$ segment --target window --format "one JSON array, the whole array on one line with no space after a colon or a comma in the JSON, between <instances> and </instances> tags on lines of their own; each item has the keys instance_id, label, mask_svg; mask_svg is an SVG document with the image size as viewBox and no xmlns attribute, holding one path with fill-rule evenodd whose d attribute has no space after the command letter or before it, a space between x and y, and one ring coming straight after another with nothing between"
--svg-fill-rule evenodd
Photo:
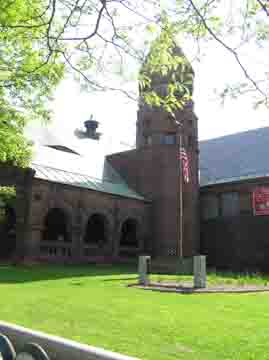
<instances>
[{"instance_id":1,"label":"window","mask_svg":"<svg viewBox=\"0 0 269 360\"><path fill-rule=\"evenodd\" d=\"M145 136L145 144L148 145L152 145L152 137L150 136Z\"/></svg>"},{"instance_id":2,"label":"window","mask_svg":"<svg viewBox=\"0 0 269 360\"><path fill-rule=\"evenodd\" d=\"M252 214L252 198L251 193L241 193L240 196L240 213L243 214Z\"/></svg>"},{"instance_id":3,"label":"window","mask_svg":"<svg viewBox=\"0 0 269 360\"><path fill-rule=\"evenodd\" d=\"M213 219L219 216L219 209L218 198L216 195L210 194L211 195L206 195L201 197L201 212L202 220L208 220Z\"/></svg>"},{"instance_id":4,"label":"window","mask_svg":"<svg viewBox=\"0 0 269 360\"><path fill-rule=\"evenodd\" d=\"M144 120L144 124L146 128L149 128L151 125L151 119L147 118Z\"/></svg>"},{"instance_id":5,"label":"window","mask_svg":"<svg viewBox=\"0 0 269 360\"><path fill-rule=\"evenodd\" d=\"M235 192L229 192L221 194L221 206L222 216L226 217L227 216L235 216L239 214L240 210L240 204L239 197L239 193Z\"/></svg>"},{"instance_id":6,"label":"window","mask_svg":"<svg viewBox=\"0 0 269 360\"><path fill-rule=\"evenodd\" d=\"M155 90L158 95L162 97L166 97L169 93L168 91L167 84L165 83L163 84L159 84L156 86L155 84Z\"/></svg>"},{"instance_id":7,"label":"window","mask_svg":"<svg viewBox=\"0 0 269 360\"><path fill-rule=\"evenodd\" d=\"M161 144L168 145L172 145L176 144L176 135L174 134L165 134L167 135L162 135L161 138Z\"/></svg>"},{"instance_id":8,"label":"window","mask_svg":"<svg viewBox=\"0 0 269 360\"><path fill-rule=\"evenodd\" d=\"M194 136L192 135L188 135L187 145L188 144L190 146L194 146L195 140Z\"/></svg>"}]
</instances>

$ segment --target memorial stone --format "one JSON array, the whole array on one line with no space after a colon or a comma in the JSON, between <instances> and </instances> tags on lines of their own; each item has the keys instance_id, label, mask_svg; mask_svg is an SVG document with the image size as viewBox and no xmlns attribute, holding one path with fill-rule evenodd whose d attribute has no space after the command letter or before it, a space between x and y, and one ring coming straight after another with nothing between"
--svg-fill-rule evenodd
<instances>
[{"instance_id":1,"label":"memorial stone","mask_svg":"<svg viewBox=\"0 0 269 360\"><path fill-rule=\"evenodd\" d=\"M149 283L149 269L151 256L139 256L138 272L139 274L139 284L144 285L148 285Z\"/></svg>"},{"instance_id":2,"label":"memorial stone","mask_svg":"<svg viewBox=\"0 0 269 360\"><path fill-rule=\"evenodd\" d=\"M198 255L200 256L194 256L194 287L197 288L205 288L206 286L206 256Z\"/></svg>"}]
</instances>

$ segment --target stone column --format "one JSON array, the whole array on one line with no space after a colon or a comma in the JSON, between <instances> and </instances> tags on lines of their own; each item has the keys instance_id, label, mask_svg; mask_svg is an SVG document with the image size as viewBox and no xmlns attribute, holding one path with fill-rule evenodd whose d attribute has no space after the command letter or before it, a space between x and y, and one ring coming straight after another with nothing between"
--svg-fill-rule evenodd
<instances>
[{"instance_id":1,"label":"stone column","mask_svg":"<svg viewBox=\"0 0 269 360\"><path fill-rule=\"evenodd\" d=\"M28 240L28 251L31 255L32 258L38 258L40 255L40 248L42 240L42 233L43 227L41 226L32 225L31 228L31 232L30 237Z\"/></svg>"},{"instance_id":2,"label":"stone column","mask_svg":"<svg viewBox=\"0 0 269 360\"><path fill-rule=\"evenodd\" d=\"M119 213L119 206L116 200L116 202L113 213L113 226L112 245L112 253L113 257L117 257L119 256L120 230L121 232L120 225L121 225Z\"/></svg>"},{"instance_id":3,"label":"stone column","mask_svg":"<svg viewBox=\"0 0 269 360\"><path fill-rule=\"evenodd\" d=\"M72 260L78 263L82 262L83 256L83 243L81 226L79 225L75 225L77 226L73 226L72 233Z\"/></svg>"},{"instance_id":4,"label":"stone column","mask_svg":"<svg viewBox=\"0 0 269 360\"><path fill-rule=\"evenodd\" d=\"M31 259L35 255L32 250L31 241L32 236L30 222L32 199L32 192L33 180L35 171L31 169L26 169L22 174L22 179L16 188L16 214L16 247L15 256L18 261L25 259Z\"/></svg>"},{"instance_id":5,"label":"stone column","mask_svg":"<svg viewBox=\"0 0 269 360\"><path fill-rule=\"evenodd\" d=\"M205 288L206 286L206 256L205 256L199 255L201 256L194 256L194 287L197 288Z\"/></svg>"},{"instance_id":6,"label":"stone column","mask_svg":"<svg viewBox=\"0 0 269 360\"><path fill-rule=\"evenodd\" d=\"M138 272L139 274L139 284L142 285L148 285L149 283L149 266L151 257L149 256L139 256Z\"/></svg>"}]
</instances>

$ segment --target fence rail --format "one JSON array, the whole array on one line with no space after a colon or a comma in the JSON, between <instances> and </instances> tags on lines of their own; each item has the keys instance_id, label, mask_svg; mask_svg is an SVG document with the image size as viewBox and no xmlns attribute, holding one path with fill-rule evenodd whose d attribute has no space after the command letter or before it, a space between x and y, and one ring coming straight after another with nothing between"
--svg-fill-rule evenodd
<instances>
[{"instance_id":1,"label":"fence rail","mask_svg":"<svg viewBox=\"0 0 269 360\"><path fill-rule=\"evenodd\" d=\"M23 327L0 321L0 334L5 335L0 337L0 360L10 360L21 359L42 360L139 360L138 358L130 357L83 344L56 336L52 336L41 332L31 330ZM24 356L28 353L28 358ZM22 355L23 352L24 358Z\"/></svg>"}]
</instances>

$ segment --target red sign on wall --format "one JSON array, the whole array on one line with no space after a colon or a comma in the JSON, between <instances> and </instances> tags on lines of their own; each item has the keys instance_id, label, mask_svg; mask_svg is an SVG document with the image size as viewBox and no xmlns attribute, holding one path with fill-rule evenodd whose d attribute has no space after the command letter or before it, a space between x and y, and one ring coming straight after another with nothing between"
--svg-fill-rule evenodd
<instances>
[{"instance_id":1,"label":"red sign on wall","mask_svg":"<svg viewBox=\"0 0 269 360\"><path fill-rule=\"evenodd\" d=\"M269 187L257 187L253 192L253 209L254 215L269 215Z\"/></svg>"}]
</instances>

